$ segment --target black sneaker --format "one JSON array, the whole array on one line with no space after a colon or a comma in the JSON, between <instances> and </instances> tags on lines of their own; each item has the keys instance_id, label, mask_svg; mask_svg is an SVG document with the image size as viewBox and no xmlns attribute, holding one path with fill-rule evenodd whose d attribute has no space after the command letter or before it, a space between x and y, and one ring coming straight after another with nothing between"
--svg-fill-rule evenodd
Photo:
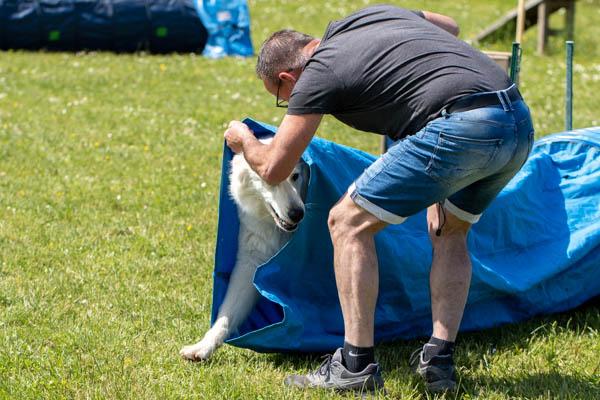
<instances>
[{"instance_id":1,"label":"black sneaker","mask_svg":"<svg viewBox=\"0 0 600 400\"><path fill-rule=\"evenodd\" d=\"M370 363L362 372L353 373L347 370L343 364L342 359L342 349L340 348L332 355L328 355L324 357L324 361L318 369L305 375L291 375L285 378L284 383L287 386L291 386L303 388L322 388L333 389L337 391L357 391L361 393L367 393L379 390L383 390L384 383L381 374L381 370L378 363Z\"/></svg>"},{"instance_id":2,"label":"black sneaker","mask_svg":"<svg viewBox=\"0 0 600 400\"><path fill-rule=\"evenodd\" d=\"M421 348L414 351L409 360L410 365L415 371L419 375L424 379L426 386L428 390L435 393L447 391L453 391L456 387L456 377L454 363L452 355L446 355L434 356L425 362L423 358L423 349Z\"/></svg>"}]
</instances>

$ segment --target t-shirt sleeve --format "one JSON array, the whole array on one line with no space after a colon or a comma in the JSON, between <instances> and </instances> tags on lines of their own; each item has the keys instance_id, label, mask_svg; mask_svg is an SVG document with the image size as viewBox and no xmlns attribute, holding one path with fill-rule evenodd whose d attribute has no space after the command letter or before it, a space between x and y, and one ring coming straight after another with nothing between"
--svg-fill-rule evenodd
<instances>
[{"instance_id":1,"label":"t-shirt sleeve","mask_svg":"<svg viewBox=\"0 0 600 400\"><path fill-rule=\"evenodd\" d=\"M425 19L425 16L423 11L419 10L411 10L413 13L422 18Z\"/></svg>"},{"instance_id":2,"label":"t-shirt sleeve","mask_svg":"<svg viewBox=\"0 0 600 400\"><path fill-rule=\"evenodd\" d=\"M302 73L291 94L288 105L287 114L293 115L310 114L329 114L337 111L337 104L342 86L332 70L322 63L317 61L311 61Z\"/></svg>"}]
</instances>

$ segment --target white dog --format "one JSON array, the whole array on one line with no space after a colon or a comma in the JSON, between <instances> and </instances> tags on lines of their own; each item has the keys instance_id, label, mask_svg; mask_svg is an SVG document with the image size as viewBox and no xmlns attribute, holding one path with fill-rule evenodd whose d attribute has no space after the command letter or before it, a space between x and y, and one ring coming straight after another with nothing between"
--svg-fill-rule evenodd
<instances>
[{"instance_id":1,"label":"white dog","mask_svg":"<svg viewBox=\"0 0 600 400\"><path fill-rule=\"evenodd\" d=\"M298 163L290 176L278 185L268 185L249 166L242 155L238 154L233 157L231 164L230 184L229 191L237 206L240 224L239 230L237 260L232 272L224 300L219 309L215 323L199 342L182 348L180 354L183 358L195 361L206 360L231 334L235 332L248 316L259 298L259 294L253 284L253 278L257 267L267 261L283 246L304 216L304 199L308 185L309 171L308 165L302 161Z\"/></svg>"}]
</instances>

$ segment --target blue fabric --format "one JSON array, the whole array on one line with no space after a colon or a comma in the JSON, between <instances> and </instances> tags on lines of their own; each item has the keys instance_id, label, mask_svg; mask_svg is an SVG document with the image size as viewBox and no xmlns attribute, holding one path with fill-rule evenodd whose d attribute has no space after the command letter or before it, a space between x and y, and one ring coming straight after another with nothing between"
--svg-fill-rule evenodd
<instances>
[{"instance_id":1,"label":"blue fabric","mask_svg":"<svg viewBox=\"0 0 600 400\"><path fill-rule=\"evenodd\" d=\"M202 54L211 58L218 58L229 55L246 57L253 55L253 49L250 34L250 16L246 0L212 0L208 1L198 0L194 0L200 17L209 34L208 40Z\"/></svg>"},{"instance_id":2,"label":"blue fabric","mask_svg":"<svg viewBox=\"0 0 600 400\"><path fill-rule=\"evenodd\" d=\"M468 239L473 265L473 279L461 331L479 330L544 314L568 310L600 294L600 132L600 127L552 135L537 141L526 164L484 213L479 223L474 225ZM260 351L329 351L343 344L343 323L337 295L332 264L332 248L327 228L328 211L365 167L374 162L374 156L315 137L303 155L311 170L305 218L289 242L270 260L256 270L254 283L263 297L239 332L228 340L228 344ZM429 335L432 331L428 284L431 250L425 223L425 211L406 219L405 223L387 228L375 237L380 267L380 291L376 311L376 338L378 342ZM239 223L235 206L227 194L230 150L224 146L217 244L215 262L212 317L213 322L226 290L230 272L235 262ZM248 119L244 120L258 136L273 133L276 128Z\"/></svg>"}]
</instances>

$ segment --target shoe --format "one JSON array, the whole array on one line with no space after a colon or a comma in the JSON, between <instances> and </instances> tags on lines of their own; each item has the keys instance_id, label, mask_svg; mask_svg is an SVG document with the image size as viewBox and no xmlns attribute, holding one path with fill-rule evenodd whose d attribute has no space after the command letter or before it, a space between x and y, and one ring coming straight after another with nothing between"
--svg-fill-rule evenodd
<instances>
[{"instance_id":1,"label":"shoe","mask_svg":"<svg viewBox=\"0 0 600 400\"><path fill-rule=\"evenodd\" d=\"M434 356L426 362L423 357L423 349L421 348L413 352L410 358L409 364L415 371L419 375L424 379L427 389L432 392L436 393L455 390L456 386L456 377L454 363L452 355L446 355Z\"/></svg>"},{"instance_id":2,"label":"shoe","mask_svg":"<svg viewBox=\"0 0 600 400\"><path fill-rule=\"evenodd\" d=\"M285 378L284 383L287 386L303 388L322 388L333 389L337 391L357 391L363 393L372 392L378 390L383 390L384 382L381 374L381 370L378 363L370 363L362 372L353 373L347 370L342 361L342 349L340 348L332 355L327 355L323 357L324 361L318 369L305 375L291 375Z\"/></svg>"}]
</instances>

